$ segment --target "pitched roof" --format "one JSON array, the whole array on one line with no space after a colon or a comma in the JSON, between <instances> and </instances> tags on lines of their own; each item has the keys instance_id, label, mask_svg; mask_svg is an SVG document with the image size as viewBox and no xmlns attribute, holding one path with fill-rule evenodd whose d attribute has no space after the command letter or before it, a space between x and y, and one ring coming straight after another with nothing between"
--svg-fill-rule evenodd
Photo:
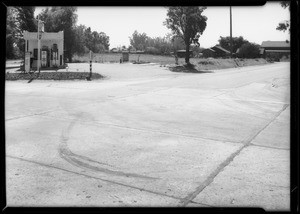
<instances>
[{"instance_id":1,"label":"pitched roof","mask_svg":"<svg viewBox=\"0 0 300 214\"><path fill-rule=\"evenodd\" d=\"M185 53L187 51L185 50L177 50L178 53ZM191 52L192 52L192 50L188 50Z\"/></svg>"},{"instance_id":2,"label":"pitched roof","mask_svg":"<svg viewBox=\"0 0 300 214\"><path fill-rule=\"evenodd\" d=\"M268 47L290 47L290 43L285 41L263 41L261 47L265 47L263 48Z\"/></svg>"},{"instance_id":3,"label":"pitched roof","mask_svg":"<svg viewBox=\"0 0 300 214\"><path fill-rule=\"evenodd\" d=\"M266 50L266 52L276 52L274 53L278 52L277 53L279 52L284 53L288 53L291 51L289 50Z\"/></svg>"},{"instance_id":4,"label":"pitched roof","mask_svg":"<svg viewBox=\"0 0 300 214\"><path fill-rule=\"evenodd\" d=\"M208 48L203 50L202 51L202 52L208 50L214 52L216 51L210 48Z\"/></svg>"},{"instance_id":5,"label":"pitched roof","mask_svg":"<svg viewBox=\"0 0 300 214\"><path fill-rule=\"evenodd\" d=\"M231 53L229 51L225 49L220 46L217 45L213 47L210 49L216 48L226 53Z\"/></svg>"}]
</instances>

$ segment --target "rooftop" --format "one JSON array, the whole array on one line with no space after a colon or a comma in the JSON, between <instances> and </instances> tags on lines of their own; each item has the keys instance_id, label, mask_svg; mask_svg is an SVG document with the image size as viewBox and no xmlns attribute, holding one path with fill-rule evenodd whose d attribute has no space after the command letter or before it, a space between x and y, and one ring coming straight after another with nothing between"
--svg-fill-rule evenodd
<instances>
[{"instance_id":1,"label":"rooftop","mask_svg":"<svg viewBox=\"0 0 300 214\"><path fill-rule=\"evenodd\" d=\"M210 48L206 48L208 49L204 49L202 52L206 50L208 50L214 52L216 51Z\"/></svg>"},{"instance_id":2,"label":"rooftop","mask_svg":"<svg viewBox=\"0 0 300 214\"><path fill-rule=\"evenodd\" d=\"M268 47L290 47L290 42L286 41L263 41L261 47L265 47L263 48Z\"/></svg>"},{"instance_id":3,"label":"rooftop","mask_svg":"<svg viewBox=\"0 0 300 214\"><path fill-rule=\"evenodd\" d=\"M62 31L58 31L60 32L43 32L42 35L41 39L44 40L62 40L64 36L64 32ZM32 32L24 31L23 34L24 39L31 40L37 40L37 32Z\"/></svg>"},{"instance_id":4,"label":"rooftop","mask_svg":"<svg viewBox=\"0 0 300 214\"><path fill-rule=\"evenodd\" d=\"M217 45L211 48L216 48L226 53L230 53L231 52L225 49L220 46Z\"/></svg>"}]
</instances>

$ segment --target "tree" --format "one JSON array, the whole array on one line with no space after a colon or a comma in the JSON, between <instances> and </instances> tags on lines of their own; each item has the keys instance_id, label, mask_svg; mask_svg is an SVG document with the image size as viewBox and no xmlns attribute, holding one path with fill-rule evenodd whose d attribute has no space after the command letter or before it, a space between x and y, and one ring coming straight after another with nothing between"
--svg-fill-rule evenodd
<instances>
[{"instance_id":1,"label":"tree","mask_svg":"<svg viewBox=\"0 0 300 214\"><path fill-rule=\"evenodd\" d=\"M7 10L6 34L6 57L9 58L15 58L20 57L24 55L25 47L23 46L25 46L23 38L23 31L32 31L30 32L36 31L37 27L34 17L34 13L35 9L34 7L8 7Z\"/></svg>"},{"instance_id":2,"label":"tree","mask_svg":"<svg viewBox=\"0 0 300 214\"><path fill-rule=\"evenodd\" d=\"M232 37L233 53L237 53L236 52L243 44L248 43L247 39L246 41L242 36L238 37ZM229 36L225 37L220 36L220 39L217 41L219 41L219 45L223 48L227 50L230 50L230 38Z\"/></svg>"},{"instance_id":3,"label":"tree","mask_svg":"<svg viewBox=\"0 0 300 214\"><path fill-rule=\"evenodd\" d=\"M78 25L80 26L76 26L74 30L75 36L75 41L76 41L74 45L74 49L75 53L79 54L80 55L84 54L85 52L85 37L84 32L85 34L86 26L84 25Z\"/></svg>"},{"instance_id":4,"label":"tree","mask_svg":"<svg viewBox=\"0 0 300 214\"><path fill-rule=\"evenodd\" d=\"M98 32L99 38L100 45L101 44L104 46L105 50L109 50L109 45L110 47L109 40L109 36L107 36L104 32L100 32L99 34Z\"/></svg>"},{"instance_id":5,"label":"tree","mask_svg":"<svg viewBox=\"0 0 300 214\"><path fill-rule=\"evenodd\" d=\"M186 54L185 61L188 65L190 56L189 51L191 43L192 44L200 45L198 41L200 37L203 33L206 27L207 17L202 15L202 13L207 7L169 7L167 14L168 17L164 23L168 28L172 30L173 34L177 36L182 38L185 44L186 48Z\"/></svg>"},{"instance_id":6,"label":"tree","mask_svg":"<svg viewBox=\"0 0 300 214\"><path fill-rule=\"evenodd\" d=\"M85 46L90 50L92 50L93 44L93 37L92 32L90 27L88 27L87 29L86 27L84 34L84 38Z\"/></svg>"},{"instance_id":7,"label":"tree","mask_svg":"<svg viewBox=\"0 0 300 214\"><path fill-rule=\"evenodd\" d=\"M184 40L180 37L173 37L171 41L172 41L173 46L173 50L175 51L185 49L186 47Z\"/></svg>"},{"instance_id":8,"label":"tree","mask_svg":"<svg viewBox=\"0 0 300 214\"><path fill-rule=\"evenodd\" d=\"M277 30L285 32L287 30L288 30L290 34L290 22L289 20L285 20L285 21L279 23L276 29ZM288 8L290 11L290 1L282 1L280 2L281 6L285 9Z\"/></svg>"},{"instance_id":9,"label":"tree","mask_svg":"<svg viewBox=\"0 0 300 214\"><path fill-rule=\"evenodd\" d=\"M15 8L11 7L8 7L7 10L6 29L6 58L11 59L15 58L14 47L14 43L16 39L16 16L17 16Z\"/></svg>"},{"instance_id":10,"label":"tree","mask_svg":"<svg viewBox=\"0 0 300 214\"><path fill-rule=\"evenodd\" d=\"M17 47L19 48L20 52L21 55L23 56L25 52L25 42L23 38L23 31L36 32L37 30L37 23L34 17L34 13L35 9L34 7L16 7L16 8L18 12L17 20L18 24L18 30L21 35L17 42Z\"/></svg>"},{"instance_id":11,"label":"tree","mask_svg":"<svg viewBox=\"0 0 300 214\"><path fill-rule=\"evenodd\" d=\"M31 32L36 32L37 30L37 25L36 21L34 17L34 13L35 9L34 7L15 7L17 11L18 15L17 15L16 19L18 23L18 27L17 30L22 34L24 30Z\"/></svg>"},{"instance_id":12,"label":"tree","mask_svg":"<svg viewBox=\"0 0 300 214\"><path fill-rule=\"evenodd\" d=\"M145 50L147 46L148 35L147 37L146 33L139 33L135 30L133 34L132 33L132 37L129 37L130 41L130 44L137 50Z\"/></svg>"},{"instance_id":13,"label":"tree","mask_svg":"<svg viewBox=\"0 0 300 214\"><path fill-rule=\"evenodd\" d=\"M106 50L104 45L100 43L96 43L98 44L95 44L95 48L94 53L102 53L106 51L104 50Z\"/></svg>"},{"instance_id":14,"label":"tree","mask_svg":"<svg viewBox=\"0 0 300 214\"><path fill-rule=\"evenodd\" d=\"M52 32L64 31L64 45L66 58L68 58L69 62L72 62L72 57L75 52L76 49L74 45L76 43L75 38L76 38L75 33L75 28L77 20L77 13L76 15L77 8L75 7L54 7L48 8L48 7L42 11L40 15L40 19L45 22L44 23L45 31Z\"/></svg>"},{"instance_id":15,"label":"tree","mask_svg":"<svg viewBox=\"0 0 300 214\"><path fill-rule=\"evenodd\" d=\"M260 55L260 49L259 51L260 46L257 44L248 42L244 44L240 47L238 54L239 57L244 58L258 58Z\"/></svg>"}]
</instances>

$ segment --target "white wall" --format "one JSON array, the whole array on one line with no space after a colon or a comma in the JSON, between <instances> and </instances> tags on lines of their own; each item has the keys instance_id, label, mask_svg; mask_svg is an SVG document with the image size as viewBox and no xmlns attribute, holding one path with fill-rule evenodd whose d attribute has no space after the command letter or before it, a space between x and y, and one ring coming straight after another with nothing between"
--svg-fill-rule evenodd
<instances>
[{"instance_id":1,"label":"white wall","mask_svg":"<svg viewBox=\"0 0 300 214\"><path fill-rule=\"evenodd\" d=\"M49 33L45 32L42 37L40 46L41 50L43 46L48 46L49 50L52 48L53 44L57 44L58 52L58 64L60 59L60 54L62 57L62 66L64 63L64 58L63 53L64 55L63 38L63 31L61 31L57 33ZM26 48L25 51L31 52L31 58L34 57L34 49L37 49L38 47L37 34L36 32L30 32L24 31L25 47ZM52 62L50 59L50 67L52 66ZM27 47L27 40L28 42L28 50Z\"/></svg>"}]
</instances>

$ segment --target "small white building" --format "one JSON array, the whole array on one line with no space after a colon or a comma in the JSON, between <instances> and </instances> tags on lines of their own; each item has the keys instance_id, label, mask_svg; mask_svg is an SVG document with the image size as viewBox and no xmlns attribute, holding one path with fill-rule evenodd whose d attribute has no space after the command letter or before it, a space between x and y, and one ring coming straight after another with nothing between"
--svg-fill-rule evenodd
<instances>
[{"instance_id":1,"label":"small white building","mask_svg":"<svg viewBox=\"0 0 300 214\"><path fill-rule=\"evenodd\" d=\"M40 63L41 63L40 67L43 68L59 67L64 65L64 31L60 31L56 33L54 32L44 32L40 33L42 34L40 42L40 49L41 47L40 54ZM30 53L30 68L35 68L37 67L38 53L38 43L37 32L31 32L25 31L24 30L23 35L25 42L25 52Z\"/></svg>"}]
</instances>

